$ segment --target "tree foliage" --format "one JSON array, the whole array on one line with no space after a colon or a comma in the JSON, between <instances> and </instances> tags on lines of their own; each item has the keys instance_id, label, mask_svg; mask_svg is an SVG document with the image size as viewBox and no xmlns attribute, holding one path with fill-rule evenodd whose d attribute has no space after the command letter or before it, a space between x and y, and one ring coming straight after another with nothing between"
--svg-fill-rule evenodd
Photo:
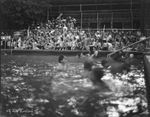
<instances>
[{"instance_id":1,"label":"tree foliage","mask_svg":"<svg viewBox=\"0 0 150 117\"><path fill-rule=\"evenodd\" d=\"M6 29L21 29L26 28L32 24L33 22L37 23L38 22L42 22L46 20L46 13L47 9L51 7L50 3L50 0L0 0L2 16L2 18L3 24L2 22L3 27L1 28Z\"/></svg>"}]
</instances>

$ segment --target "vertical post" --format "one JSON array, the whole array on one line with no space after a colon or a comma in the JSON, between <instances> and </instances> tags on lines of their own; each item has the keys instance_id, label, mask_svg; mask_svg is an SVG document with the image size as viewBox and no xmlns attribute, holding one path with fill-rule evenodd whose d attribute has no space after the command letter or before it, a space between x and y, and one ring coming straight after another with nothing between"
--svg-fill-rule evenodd
<instances>
[{"instance_id":1,"label":"vertical post","mask_svg":"<svg viewBox=\"0 0 150 117\"><path fill-rule=\"evenodd\" d=\"M122 22L122 28L124 29L125 28L124 23L124 19Z\"/></svg>"},{"instance_id":2,"label":"vertical post","mask_svg":"<svg viewBox=\"0 0 150 117\"><path fill-rule=\"evenodd\" d=\"M101 18L99 18L99 29L101 29ZM100 16L102 15L97 14Z\"/></svg>"},{"instance_id":3,"label":"vertical post","mask_svg":"<svg viewBox=\"0 0 150 117\"><path fill-rule=\"evenodd\" d=\"M111 29L113 29L113 15L114 17L113 13L112 4L111 5ZM112 2L113 4L113 1L111 0L111 4Z\"/></svg>"},{"instance_id":4,"label":"vertical post","mask_svg":"<svg viewBox=\"0 0 150 117\"><path fill-rule=\"evenodd\" d=\"M97 31L99 28L99 23L98 19L99 21L98 12L98 8L97 4L96 5L96 9L97 15L96 13L97 17ZM96 3L97 3L97 0L96 1Z\"/></svg>"},{"instance_id":5,"label":"vertical post","mask_svg":"<svg viewBox=\"0 0 150 117\"><path fill-rule=\"evenodd\" d=\"M49 19L49 8L47 8L47 22Z\"/></svg>"},{"instance_id":6,"label":"vertical post","mask_svg":"<svg viewBox=\"0 0 150 117\"><path fill-rule=\"evenodd\" d=\"M97 13L97 31L99 28L99 22L98 19L99 21L98 15L98 11Z\"/></svg>"},{"instance_id":7,"label":"vertical post","mask_svg":"<svg viewBox=\"0 0 150 117\"><path fill-rule=\"evenodd\" d=\"M59 15L61 11L60 12L61 6L58 6L59 11Z\"/></svg>"},{"instance_id":8,"label":"vertical post","mask_svg":"<svg viewBox=\"0 0 150 117\"><path fill-rule=\"evenodd\" d=\"M131 4L130 8L131 18L131 24L133 30L133 7L132 9L133 4L132 0L131 1L131 2L130 6Z\"/></svg>"},{"instance_id":9,"label":"vertical post","mask_svg":"<svg viewBox=\"0 0 150 117\"><path fill-rule=\"evenodd\" d=\"M82 11L81 13L81 30L82 28Z\"/></svg>"},{"instance_id":10,"label":"vertical post","mask_svg":"<svg viewBox=\"0 0 150 117\"><path fill-rule=\"evenodd\" d=\"M145 0L140 0L140 6L141 4L140 8L141 6L140 13L140 27L142 32L144 32L145 26Z\"/></svg>"},{"instance_id":11,"label":"vertical post","mask_svg":"<svg viewBox=\"0 0 150 117\"><path fill-rule=\"evenodd\" d=\"M111 12L111 29L113 29L113 12Z\"/></svg>"},{"instance_id":12,"label":"vertical post","mask_svg":"<svg viewBox=\"0 0 150 117\"><path fill-rule=\"evenodd\" d=\"M81 25L80 23L81 27L81 31L82 29L82 4L80 4L80 8L81 18Z\"/></svg>"}]
</instances>

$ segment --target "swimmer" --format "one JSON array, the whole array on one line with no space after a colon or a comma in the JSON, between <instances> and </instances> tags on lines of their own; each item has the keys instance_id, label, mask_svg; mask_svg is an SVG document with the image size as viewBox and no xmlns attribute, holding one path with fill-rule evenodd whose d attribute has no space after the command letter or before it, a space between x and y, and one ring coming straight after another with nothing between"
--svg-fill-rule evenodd
<instances>
[{"instance_id":1,"label":"swimmer","mask_svg":"<svg viewBox=\"0 0 150 117\"><path fill-rule=\"evenodd\" d=\"M103 67L107 69L110 65L109 63L110 62L106 60L102 60L101 63Z\"/></svg>"},{"instance_id":2,"label":"swimmer","mask_svg":"<svg viewBox=\"0 0 150 117\"><path fill-rule=\"evenodd\" d=\"M123 51L120 51L116 52L116 53L112 55L112 59L118 62L125 62L123 56Z\"/></svg>"},{"instance_id":3,"label":"swimmer","mask_svg":"<svg viewBox=\"0 0 150 117\"><path fill-rule=\"evenodd\" d=\"M86 75L89 74L90 75L90 79L93 85L96 90L100 90L107 91L107 92L111 90L109 88L106 84L106 83L103 82L102 78L104 75L104 73L103 68L97 67L92 67L94 66L92 62L86 61L84 64L85 73Z\"/></svg>"},{"instance_id":4,"label":"swimmer","mask_svg":"<svg viewBox=\"0 0 150 117\"><path fill-rule=\"evenodd\" d=\"M89 54L88 55L94 58L98 56L98 51L95 46L91 46L89 52Z\"/></svg>"},{"instance_id":5,"label":"swimmer","mask_svg":"<svg viewBox=\"0 0 150 117\"><path fill-rule=\"evenodd\" d=\"M67 58L66 60L67 57L63 55L60 55L58 59L58 62L63 65L67 62Z\"/></svg>"},{"instance_id":6,"label":"swimmer","mask_svg":"<svg viewBox=\"0 0 150 117\"><path fill-rule=\"evenodd\" d=\"M124 61L125 60L129 57L129 53L126 53L124 57Z\"/></svg>"},{"instance_id":7,"label":"swimmer","mask_svg":"<svg viewBox=\"0 0 150 117\"><path fill-rule=\"evenodd\" d=\"M141 64L141 63L135 56L134 58L134 54L131 53L128 58L125 59L126 63L129 65L136 65L137 66Z\"/></svg>"},{"instance_id":8,"label":"swimmer","mask_svg":"<svg viewBox=\"0 0 150 117\"><path fill-rule=\"evenodd\" d=\"M86 57L82 52L76 55L77 58L81 58Z\"/></svg>"},{"instance_id":9,"label":"swimmer","mask_svg":"<svg viewBox=\"0 0 150 117\"><path fill-rule=\"evenodd\" d=\"M89 61L94 63L97 64L97 63L94 58L96 58L98 56L98 52L95 47L92 47L92 50L91 48L88 54L86 54L85 58L86 56L86 61Z\"/></svg>"},{"instance_id":10,"label":"swimmer","mask_svg":"<svg viewBox=\"0 0 150 117\"><path fill-rule=\"evenodd\" d=\"M93 56L94 57L98 57L98 51L94 46L93 51L92 57Z\"/></svg>"},{"instance_id":11,"label":"swimmer","mask_svg":"<svg viewBox=\"0 0 150 117\"><path fill-rule=\"evenodd\" d=\"M66 70L67 68L66 61L67 63L67 57L63 55L60 55L58 58L58 62L59 62L58 66L55 68L62 70Z\"/></svg>"},{"instance_id":12,"label":"swimmer","mask_svg":"<svg viewBox=\"0 0 150 117\"><path fill-rule=\"evenodd\" d=\"M93 75L92 79L91 79L94 84L98 83L96 82L101 82L101 78L104 76L104 72L102 68L100 68L96 67L98 68L93 68L92 71L92 75Z\"/></svg>"},{"instance_id":13,"label":"swimmer","mask_svg":"<svg viewBox=\"0 0 150 117\"><path fill-rule=\"evenodd\" d=\"M126 73L130 71L130 65L129 64L125 62L126 61L122 59L124 58L122 58L120 53L117 53L117 54L110 58L110 60L103 60L101 61L102 65L105 69L109 69L112 74L115 75L117 73Z\"/></svg>"},{"instance_id":14,"label":"swimmer","mask_svg":"<svg viewBox=\"0 0 150 117\"><path fill-rule=\"evenodd\" d=\"M129 55L131 59L132 58L134 57L134 54L131 54Z\"/></svg>"},{"instance_id":15,"label":"swimmer","mask_svg":"<svg viewBox=\"0 0 150 117\"><path fill-rule=\"evenodd\" d=\"M89 73L91 73L92 77L91 78L91 82L92 80L93 84L96 84L96 82L100 82L102 77L104 76L104 72L102 68L98 67L95 67L94 63L91 61L85 61L84 64L84 70L88 72Z\"/></svg>"},{"instance_id":16,"label":"swimmer","mask_svg":"<svg viewBox=\"0 0 150 117\"><path fill-rule=\"evenodd\" d=\"M114 76L116 73L120 73L125 74L129 72L130 71L130 67L127 63L123 63L116 62L109 64L111 65L110 67L110 71Z\"/></svg>"}]
</instances>

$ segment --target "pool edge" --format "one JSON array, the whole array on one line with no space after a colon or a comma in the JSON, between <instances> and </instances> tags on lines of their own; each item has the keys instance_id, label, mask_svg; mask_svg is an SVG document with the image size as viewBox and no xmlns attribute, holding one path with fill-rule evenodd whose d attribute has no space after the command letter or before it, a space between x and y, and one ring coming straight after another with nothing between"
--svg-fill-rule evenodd
<instances>
[{"instance_id":1,"label":"pool edge","mask_svg":"<svg viewBox=\"0 0 150 117\"><path fill-rule=\"evenodd\" d=\"M150 115L150 59L149 61L150 58L147 57L150 57L150 55L148 54L144 54L144 59L143 57L144 61L143 59L144 64L144 68L145 80L146 87L147 97L148 105L149 117Z\"/></svg>"}]
</instances>

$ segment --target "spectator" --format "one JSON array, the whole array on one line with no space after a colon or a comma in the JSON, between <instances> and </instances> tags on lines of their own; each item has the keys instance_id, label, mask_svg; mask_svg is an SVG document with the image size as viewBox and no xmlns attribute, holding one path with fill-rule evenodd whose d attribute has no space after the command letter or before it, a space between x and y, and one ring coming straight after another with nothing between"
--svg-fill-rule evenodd
<instances>
[{"instance_id":1,"label":"spectator","mask_svg":"<svg viewBox=\"0 0 150 117\"><path fill-rule=\"evenodd\" d=\"M14 47L14 48L25 49L41 49L60 50L88 50L89 52L89 47L90 45L95 46L97 50L101 50L112 51L125 47L137 41L145 38L140 31L120 31L116 29L117 30L103 31L87 31L81 30L77 27L75 27L76 19L71 17L63 18L62 17L63 13L62 15L61 13L57 19L48 20L45 24L43 23L42 23L31 30L28 30L28 34L27 37L17 39L12 42ZM128 48L125 50L140 51L145 51L145 43L141 43Z\"/></svg>"}]
</instances>

